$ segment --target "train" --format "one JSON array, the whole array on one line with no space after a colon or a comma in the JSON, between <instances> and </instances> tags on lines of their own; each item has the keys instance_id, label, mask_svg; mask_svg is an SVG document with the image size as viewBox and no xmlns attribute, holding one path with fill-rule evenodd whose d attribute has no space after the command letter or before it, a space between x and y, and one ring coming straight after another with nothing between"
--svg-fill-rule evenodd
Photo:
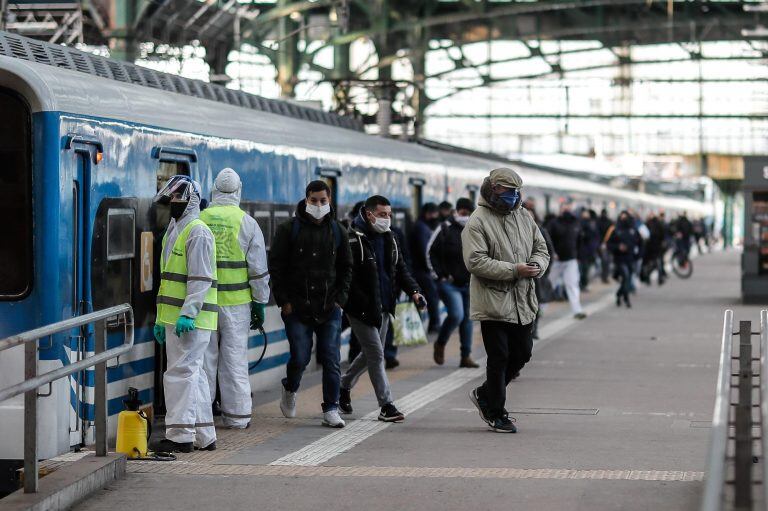
<instances>
[{"instance_id":1,"label":"train","mask_svg":"<svg viewBox=\"0 0 768 511\"><path fill-rule=\"evenodd\" d=\"M0 31L0 110L5 120L0 127L0 212L5 227L0 251L0 338L121 303L131 303L135 317L135 345L130 354L107 366L109 433L114 438L117 416L130 387L138 388L140 399L156 409L162 408L162 347L153 341L155 297L159 283L158 246L169 215L152 204L152 198L168 177L182 173L197 179L208 196L218 170L230 166L243 177L242 208L259 222L268 247L277 226L291 217L308 181L322 178L331 186L334 211L341 217L372 193L384 194L392 201L395 225L408 229L422 204L466 197L477 200L482 179L501 162L493 158L366 134L353 119L160 72ZM712 205L686 199L636 193L523 166L517 167L525 182L524 195L536 197L549 211L566 198L614 212L629 206L641 211L661 208L711 217ZM93 372L87 371L53 383L49 395L39 397L39 447L42 458L51 458L93 441ZM288 357L288 346L278 309L270 305L265 326L270 343L263 361L251 370L254 391L278 384ZM93 332L86 328L39 342L39 372L43 372L91 355L94 348ZM0 404L0 463L16 463L23 458L23 395ZM23 380L23 349L19 347L0 353L0 389ZM264 339L252 331L249 355L252 360L260 355ZM122 343L119 327L107 337L109 347Z\"/></svg>"}]
</instances>

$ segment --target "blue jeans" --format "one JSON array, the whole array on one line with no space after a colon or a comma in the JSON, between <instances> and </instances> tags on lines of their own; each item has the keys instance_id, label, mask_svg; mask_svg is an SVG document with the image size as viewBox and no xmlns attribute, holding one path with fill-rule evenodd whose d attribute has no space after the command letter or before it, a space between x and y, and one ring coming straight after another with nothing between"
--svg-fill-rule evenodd
<instances>
[{"instance_id":1,"label":"blue jeans","mask_svg":"<svg viewBox=\"0 0 768 511\"><path fill-rule=\"evenodd\" d=\"M286 377L282 381L283 387L290 392L296 392L299 388L303 373L310 361L314 333L317 340L317 361L323 368L322 380L323 394L323 401L322 408L324 412L338 408L340 388L340 345L341 309L337 308L326 322L316 325L302 323L295 313L282 317L284 324L290 348L290 356L287 366Z\"/></svg>"},{"instance_id":2,"label":"blue jeans","mask_svg":"<svg viewBox=\"0 0 768 511\"><path fill-rule=\"evenodd\" d=\"M470 318L469 289L468 285L458 287L448 282L443 281L438 283L439 294L442 301L446 306L447 310L447 315L440 329L436 342L441 345L446 345L455 328L459 327L461 354L462 357L467 357L471 354L472 344L472 340L473 324Z\"/></svg>"}]
</instances>

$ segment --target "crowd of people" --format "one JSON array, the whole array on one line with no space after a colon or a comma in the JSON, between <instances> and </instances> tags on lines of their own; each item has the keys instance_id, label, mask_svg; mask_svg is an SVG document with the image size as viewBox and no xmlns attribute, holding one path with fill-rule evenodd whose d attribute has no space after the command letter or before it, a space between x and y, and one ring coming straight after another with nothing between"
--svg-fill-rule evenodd
<instances>
[{"instance_id":1,"label":"crowd of people","mask_svg":"<svg viewBox=\"0 0 768 511\"><path fill-rule=\"evenodd\" d=\"M482 419L496 432L517 431L504 408L506 387L530 359L542 303L566 299L576 320L586 318L580 299L596 276L607 282L612 276L619 282L616 304L630 306L636 275L648 284L654 271L661 285L666 277L664 255L674 245L689 252L692 240L708 242L707 226L684 215L669 223L662 212L642 219L631 211L622 211L615 222L606 213L562 203L559 214L539 218L534 199L522 197L522 178L510 168L494 169L482 184L477 206L470 198L424 204L408 235L392 224L392 206L386 197L374 194L355 206L344 221L335 220L330 187L321 180L309 182L292 218L278 227L267 256L263 234L255 220L240 209L241 178L232 169L223 169L215 179L211 203L201 211L202 193L199 185L187 176L173 176L157 194L155 202L169 207L171 217L162 245L155 339L166 347L167 367L163 377L166 404L165 437L157 449L172 452L215 449L214 404L218 404L225 428L248 428L252 407L247 356L249 330L262 328L270 293L280 311L290 349L279 407L286 418L296 417L296 395L315 346L317 361L322 367L322 425L338 429L346 425L342 415L353 413L351 389L367 371L380 408L379 421L400 422L406 418L396 405L386 370L399 366L391 321L403 296L416 306L433 341L433 362L443 366L447 342L458 329L462 369L480 367L472 357L473 321L479 321L487 362L485 382L469 394ZM349 367L341 374L341 331L351 328Z\"/></svg>"}]
</instances>

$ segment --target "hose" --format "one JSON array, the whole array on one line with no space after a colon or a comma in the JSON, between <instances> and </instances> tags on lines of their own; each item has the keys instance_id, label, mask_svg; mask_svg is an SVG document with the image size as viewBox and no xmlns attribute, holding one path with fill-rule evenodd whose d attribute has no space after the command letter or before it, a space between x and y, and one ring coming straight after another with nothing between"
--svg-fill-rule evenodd
<instances>
[{"instance_id":1,"label":"hose","mask_svg":"<svg viewBox=\"0 0 768 511\"><path fill-rule=\"evenodd\" d=\"M249 363L249 372L253 371L253 369L261 363L265 356L268 344L268 337L266 332L262 326L256 329L263 336L264 340L262 352L260 356L256 361Z\"/></svg>"}]
</instances>

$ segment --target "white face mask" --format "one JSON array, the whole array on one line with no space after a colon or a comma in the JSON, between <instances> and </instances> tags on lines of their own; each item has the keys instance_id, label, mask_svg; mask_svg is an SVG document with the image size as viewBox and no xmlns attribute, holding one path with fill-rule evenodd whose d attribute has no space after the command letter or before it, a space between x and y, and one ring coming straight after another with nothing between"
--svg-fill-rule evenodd
<instances>
[{"instance_id":1,"label":"white face mask","mask_svg":"<svg viewBox=\"0 0 768 511\"><path fill-rule=\"evenodd\" d=\"M310 204L306 204L305 210L307 214L308 214L317 220L321 220L325 216L330 213L330 204L327 204L319 206Z\"/></svg>"},{"instance_id":2,"label":"white face mask","mask_svg":"<svg viewBox=\"0 0 768 511\"><path fill-rule=\"evenodd\" d=\"M375 217L375 223L371 226L374 231L381 234L386 232L390 230L391 219L387 218L383 218Z\"/></svg>"},{"instance_id":3,"label":"white face mask","mask_svg":"<svg viewBox=\"0 0 768 511\"><path fill-rule=\"evenodd\" d=\"M470 218L470 216L461 216L457 215L456 214L455 219L460 225L465 226L469 220Z\"/></svg>"}]
</instances>

